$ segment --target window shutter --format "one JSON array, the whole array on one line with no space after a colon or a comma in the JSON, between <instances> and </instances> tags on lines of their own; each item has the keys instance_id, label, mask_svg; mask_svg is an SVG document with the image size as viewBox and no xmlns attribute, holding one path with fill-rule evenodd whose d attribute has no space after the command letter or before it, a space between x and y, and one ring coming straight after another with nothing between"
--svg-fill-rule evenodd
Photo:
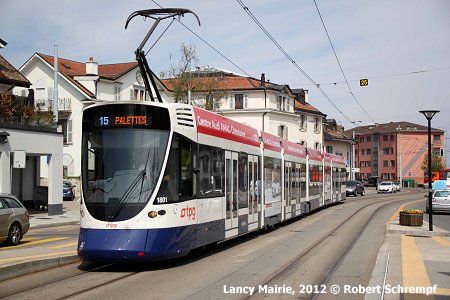
<instances>
[{"instance_id":1,"label":"window shutter","mask_svg":"<svg viewBox=\"0 0 450 300\"><path fill-rule=\"evenodd\" d=\"M53 91L54 91L53 87L48 87L47 90L47 99L52 100L53 100Z\"/></svg>"},{"instance_id":2,"label":"window shutter","mask_svg":"<svg viewBox=\"0 0 450 300\"><path fill-rule=\"evenodd\" d=\"M72 120L68 120L67 127L67 143L72 143Z\"/></svg>"},{"instance_id":3,"label":"window shutter","mask_svg":"<svg viewBox=\"0 0 450 300\"><path fill-rule=\"evenodd\" d=\"M230 109L232 109L233 108L234 96L235 95L231 95L230 98Z\"/></svg>"},{"instance_id":4,"label":"window shutter","mask_svg":"<svg viewBox=\"0 0 450 300\"><path fill-rule=\"evenodd\" d=\"M244 96L244 100L243 107L245 110L248 106L247 94L244 94L243 98Z\"/></svg>"},{"instance_id":5,"label":"window shutter","mask_svg":"<svg viewBox=\"0 0 450 300\"><path fill-rule=\"evenodd\" d=\"M284 130L285 131L284 134L285 135L284 138L287 139L288 139L288 127L286 126Z\"/></svg>"},{"instance_id":6,"label":"window shutter","mask_svg":"<svg viewBox=\"0 0 450 300\"><path fill-rule=\"evenodd\" d=\"M134 94L135 94L133 89L130 89L130 100L138 100L134 98Z\"/></svg>"}]
</instances>

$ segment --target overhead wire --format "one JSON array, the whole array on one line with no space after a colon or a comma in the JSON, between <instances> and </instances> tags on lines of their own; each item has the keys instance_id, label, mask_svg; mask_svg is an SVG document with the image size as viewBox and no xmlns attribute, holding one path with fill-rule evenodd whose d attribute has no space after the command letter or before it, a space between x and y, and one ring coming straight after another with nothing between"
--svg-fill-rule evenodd
<instances>
[{"instance_id":1,"label":"overhead wire","mask_svg":"<svg viewBox=\"0 0 450 300\"><path fill-rule=\"evenodd\" d=\"M308 75L295 61L289 54L275 39L253 14L248 7L244 4L242 0L236 0L239 4L250 17L265 34L272 42L284 55L309 81L316 86L316 87L332 106L349 122L352 123L352 121L349 117L345 115L343 111L337 107L337 106L332 100L325 92L318 83L313 80L313 78Z\"/></svg>"},{"instance_id":2,"label":"overhead wire","mask_svg":"<svg viewBox=\"0 0 450 300\"><path fill-rule=\"evenodd\" d=\"M193 34L204 43L214 51L242 72L249 77L254 77L240 67L230 59L223 54L208 42L200 36L190 28L178 19L176 19L180 24ZM162 6L154 0L151 1L162 9L164 7Z\"/></svg>"},{"instance_id":3,"label":"overhead wire","mask_svg":"<svg viewBox=\"0 0 450 300\"><path fill-rule=\"evenodd\" d=\"M369 119L374 123L375 123L374 119L369 115L365 108L364 108L356 97L351 88L349 84L341 64L336 52L325 24L323 18L321 14L318 6L316 0L314 0L314 3L316 7L319 16L326 34L329 42L334 54L342 74L344 79L346 83L350 94Z\"/></svg>"}]
</instances>

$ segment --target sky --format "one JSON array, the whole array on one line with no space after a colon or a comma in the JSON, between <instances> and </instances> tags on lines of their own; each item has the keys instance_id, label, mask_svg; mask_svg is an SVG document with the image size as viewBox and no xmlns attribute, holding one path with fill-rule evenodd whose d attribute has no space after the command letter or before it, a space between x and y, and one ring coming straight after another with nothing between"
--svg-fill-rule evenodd
<instances>
[{"instance_id":1,"label":"sky","mask_svg":"<svg viewBox=\"0 0 450 300\"><path fill-rule=\"evenodd\" d=\"M309 90L310 104L349 129L357 125L403 121L427 125L426 119L418 110L441 110L432 120L432 127L446 131L450 129L450 0L379 0L375 1L361 0L240 0L265 28L292 59L287 58L271 41L249 16L238 1L198 0L138 0L122 1L112 0L78 1L58 0L0 0L0 38L9 43L0 53L18 69L36 52L53 55L54 44L58 45L59 57L84 62L91 56L100 64L135 61L134 52L153 23L151 19L134 18L125 31L125 20L133 11L163 7L186 8L196 13L202 23L199 27L194 16L187 14L179 20L218 51L213 49L175 20L148 54L147 58L156 75L179 61L181 44L195 46L200 66L207 65L258 78L264 73L271 82ZM172 20L166 20L161 22L143 50L147 51ZM368 78L368 86L359 86L359 80ZM328 31L336 56L327 37ZM326 27L325 31L318 9Z\"/></svg>"}]
</instances>

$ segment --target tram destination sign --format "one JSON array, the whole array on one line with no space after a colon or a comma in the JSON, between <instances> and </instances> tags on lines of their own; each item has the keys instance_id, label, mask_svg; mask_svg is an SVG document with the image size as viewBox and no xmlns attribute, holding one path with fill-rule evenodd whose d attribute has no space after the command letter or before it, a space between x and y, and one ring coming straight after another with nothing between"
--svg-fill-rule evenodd
<instances>
[{"instance_id":1,"label":"tram destination sign","mask_svg":"<svg viewBox=\"0 0 450 300\"><path fill-rule=\"evenodd\" d=\"M164 108L146 105L132 104L111 104L109 105L101 105L86 109L83 114L83 130L88 130L96 128L119 128L121 127L130 128L163 129L170 130L170 120L168 111Z\"/></svg>"}]
</instances>

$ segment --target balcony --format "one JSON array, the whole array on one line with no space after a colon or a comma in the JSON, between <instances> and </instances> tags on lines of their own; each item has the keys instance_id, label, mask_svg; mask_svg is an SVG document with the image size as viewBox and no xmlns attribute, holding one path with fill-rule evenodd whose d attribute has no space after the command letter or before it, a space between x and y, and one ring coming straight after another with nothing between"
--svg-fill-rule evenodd
<instances>
[{"instance_id":1,"label":"balcony","mask_svg":"<svg viewBox=\"0 0 450 300\"><path fill-rule=\"evenodd\" d=\"M53 100L51 99L35 99L35 105L40 111L44 111L53 110ZM71 98L59 98L58 103L58 111L61 112L71 112Z\"/></svg>"}]
</instances>

